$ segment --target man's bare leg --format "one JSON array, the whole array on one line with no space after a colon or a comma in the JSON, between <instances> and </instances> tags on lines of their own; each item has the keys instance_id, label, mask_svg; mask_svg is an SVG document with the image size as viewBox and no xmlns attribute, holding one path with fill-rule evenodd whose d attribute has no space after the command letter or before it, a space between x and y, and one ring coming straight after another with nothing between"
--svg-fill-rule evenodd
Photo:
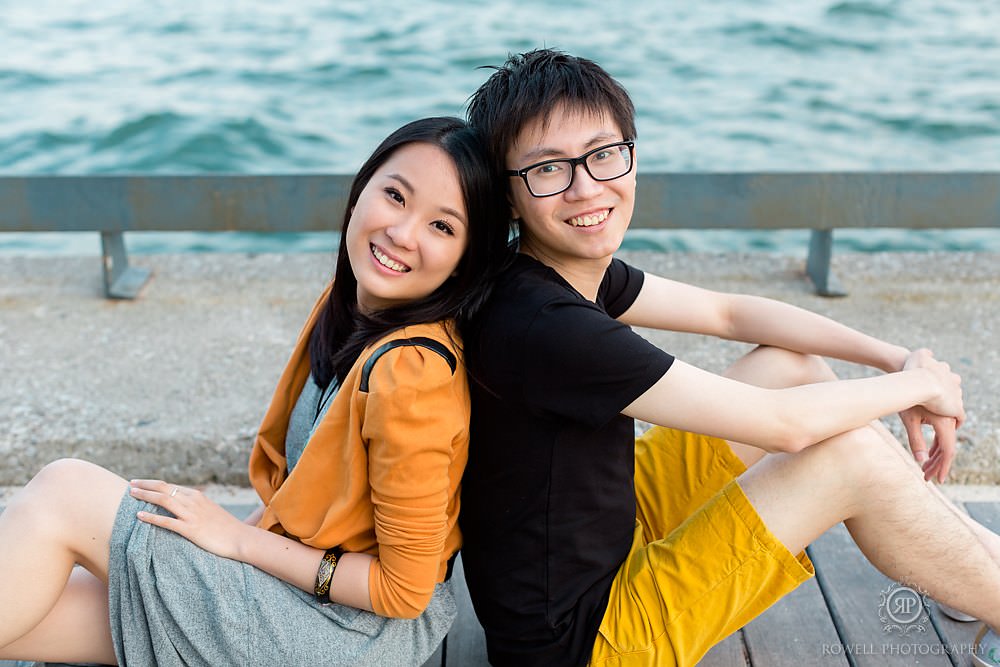
<instances>
[{"instance_id":1,"label":"man's bare leg","mask_svg":"<svg viewBox=\"0 0 1000 667\"><path fill-rule=\"evenodd\" d=\"M838 378L822 357L802 354L775 347L760 346L743 356L726 369L724 376L752 385L774 389L834 380ZM729 441L729 445L738 458L749 468L764 458L767 454L764 450L747 444Z\"/></svg>"},{"instance_id":2,"label":"man's bare leg","mask_svg":"<svg viewBox=\"0 0 1000 667\"><path fill-rule=\"evenodd\" d=\"M973 529L923 479L920 469L902 458L899 445L888 443L874 427L865 427L835 437L794 454L773 454L764 458L740 477L738 481L765 524L795 554L836 523L843 521L866 558L888 577L926 591L933 598L979 617L993 627L1000 626L1000 567Z\"/></svg>"}]
</instances>

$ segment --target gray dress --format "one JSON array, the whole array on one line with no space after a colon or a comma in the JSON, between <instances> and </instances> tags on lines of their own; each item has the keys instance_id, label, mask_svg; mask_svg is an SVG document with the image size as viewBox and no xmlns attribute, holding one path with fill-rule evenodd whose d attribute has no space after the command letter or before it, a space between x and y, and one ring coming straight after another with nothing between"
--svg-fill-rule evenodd
<instances>
[{"instance_id":1,"label":"gray dress","mask_svg":"<svg viewBox=\"0 0 1000 667\"><path fill-rule=\"evenodd\" d=\"M343 605L318 603L314 596L249 565L210 554L176 533L136 520L138 510L167 512L136 500L126 493L119 507L111 536L109 571L109 594L112 637L119 664L140 667L206 666L339 665L386 667L423 664L445 636L457 612L449 581L438 585L426 610L416 619L393 619ZM293 411L294 430L290 424L289 435L307 442L312 425L325 411L318 402L325 398L311 380ZM302 415L307 415L308 421L303 427Z\"/></svg>"}]
</instances>

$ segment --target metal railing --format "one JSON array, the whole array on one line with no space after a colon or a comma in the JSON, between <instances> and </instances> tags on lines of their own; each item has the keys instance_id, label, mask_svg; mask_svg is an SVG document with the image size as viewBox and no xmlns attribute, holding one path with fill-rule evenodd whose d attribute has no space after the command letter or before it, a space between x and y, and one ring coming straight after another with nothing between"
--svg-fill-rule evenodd
<instances>
[{"instance_id":1,"label":"metal railing","mask_svg":"<svg viewBox=\"0 0 1000 667\"><path fill-rule=\"evenodd\" d=\"M908 229L1000 227L1000 172L898 173L874 172L866 173L641 173L632 227L651 229L733 229L737 230L812 229L806 269L819 294L830 296L845 294L830 268L834 228L904 228ZM101 232L105 290L110 298L133 298L149 278L148 270L129 266L123 234L130 231L201 231L316 232L337 229L352 176L298 174L294 175L102 176L52 176L0 177L0 232L61 231L94 231Z\"/></svg>"}]
</instances>

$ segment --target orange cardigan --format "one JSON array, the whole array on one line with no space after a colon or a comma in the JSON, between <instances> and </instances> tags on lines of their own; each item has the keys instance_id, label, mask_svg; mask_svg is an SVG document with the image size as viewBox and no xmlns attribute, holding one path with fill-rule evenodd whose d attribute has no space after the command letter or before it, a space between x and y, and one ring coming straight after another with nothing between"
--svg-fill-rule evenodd
<instances>
[{"instance_id":1,"label":"orange cardigan","mask_svg":"<svg viewBox=\"0 0 1000 667\"><path fill-rule=\"evenodd\" d=\"M267 507L257 526L323 549L339 544L347 552L363 552L377 556L368 573L372 607L379 615L411 618L420 615L432 596L435 583L444 580L447 562L462 544L458 524L459 485L468 455L470 403L466 374L459 354L455 373L440 354L420 347L404 346L385 352L372 369L367 393L360 390L361 369L371 352L387 340L424 336L438 341L456 353L443 322L410 326L387 335L362 352L309 441L291 476L287 474L284 443L291 412L310 374L308 340L319 311L329 292L329 286L308 318L277 387L254 444L249 463L249 479Z\"/></svg>"}]
</instances>

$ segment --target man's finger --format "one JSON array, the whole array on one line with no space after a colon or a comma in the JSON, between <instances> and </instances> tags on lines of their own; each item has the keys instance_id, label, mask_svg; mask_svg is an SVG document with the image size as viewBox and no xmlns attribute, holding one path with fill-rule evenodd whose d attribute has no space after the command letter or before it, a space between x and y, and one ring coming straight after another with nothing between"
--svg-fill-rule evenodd
<instances>
[{"instance_id":1,"label":"man's finger","mask_svg":"<svg viewBox=\"0 0 1000 667\"><path fill-rule=\"evenodd\" d=\"M902 419L907 435L909 444L912 454L919 465L923 466L928 459L927 449L927 445L923 435L920 420L910 417L905 417Z\"/></svg>"}]
</instances>

